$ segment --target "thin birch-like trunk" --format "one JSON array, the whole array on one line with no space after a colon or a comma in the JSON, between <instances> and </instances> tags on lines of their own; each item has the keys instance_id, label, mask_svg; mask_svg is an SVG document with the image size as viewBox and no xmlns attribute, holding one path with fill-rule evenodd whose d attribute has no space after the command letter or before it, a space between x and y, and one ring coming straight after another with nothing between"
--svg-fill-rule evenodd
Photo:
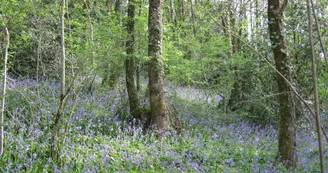
<instances>
[{"instance_id":1,"label":"thin birch-like trunk","mask_svg":"<svg viewBox=\"0 0 328 173\"><path fill-rule=\"evenodd\" d=\"M3 145L4 133L3 135L4 118L5 100L6 91L7 73L6 75L7 69L7 61L8 57L9 41L10 37L9 32L7 28L5 28L6 42L5 52L4 63L3 81L2 92L1 107L0 124L0 156L2 155L4 151Z\"/></svg>"},{"instance_id":2,"label":"thin birch-like trunk","mask_svg":"<svg viewBox=\"0 0 328 173\"><path fill-rule=\"evenodd\" d=\"M311 13L310 4L310 0L307 0L307 8L309 24L308 25L309 41L311 54L312 60L312 77L313 81L314 97L314 108L316 116L316 123L317 127L319 151L320 157L320 161L321 173L324 173L325 171L324 164L324 160L323 145L321 128L320 121L320 112L319 105L318 86L317 76L316 63L316 59L314 55L313 40L313 36L312 25L313 23Z\"/></svg>"},{"instance_id":3,"label":"thin birch-like trunk","mask_svg":"<svg viewBox=\"0 0 328 173\"><path fill-rule=\"evenodd\" d=\"M59 141L60 134L59 134L61 123L62 118L64 113L64 110L67 98L67 94L65 94L65 58L66 60L65 51L65 39L64 35L65 33L64 31L65 27L64 22L65 0L62 0L61 9L61 14L60 18L61 22L61 48L62 54L60 66L61 66L61 78L60 97L60 101L57 113L55 117L55 120L53 128L50 143L51 141L50 148L50 153L53 160L57 159L58 158L58 154L60 150L59 143L58 139Z\"/></svg>"},{"instance_id":4,"label":"thin birch-like trunk","mask_svg":"<svg viewBox=\"0 0 328 173\"><path fill-rule=\"evenodd\" d=\"M61 62L61 96L63 96L65 92L65 62L66 58L65 51L65 35L64 28L65 30L64 19L65 4L65 0L62 0L61 21L61 49L62 53Z\"/></svg>"}]
</instances>

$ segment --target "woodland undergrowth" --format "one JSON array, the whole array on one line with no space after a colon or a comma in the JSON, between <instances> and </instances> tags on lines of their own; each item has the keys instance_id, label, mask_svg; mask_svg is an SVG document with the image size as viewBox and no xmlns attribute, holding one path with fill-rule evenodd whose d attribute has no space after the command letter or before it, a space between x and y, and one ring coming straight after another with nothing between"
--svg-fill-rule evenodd
<instances>
[{"instance_id":1,"label":"woodland undergrowth","mask_svg":"<svg viewBox=\"0 0 328 173\"><path fill-rule=\"evenodd\" d=\"M37 83L35 80L26 79L11 81L8 90L5 121L5 153L0 159L0 172L129 172L288 172L283 166L274 162L277 150L277 129L271 125L259 126L238 118L234 115L225 113L213 104L192 101L173 94L167 93L168 107L179 115L180 129L167 131L160 139L152 130L144 130L141 124L130 118L127 102L127 97L123 89L112 90L101 88L100 84L95 84L96 89L91 93L81 90L67 102L64 125L61 132L62 136L61 151L58 160L52 160L49 154L49 143L54 115L58 106L59 88L59 83L50 80ZM298 166L296 172L319 172L319 165L316 134L307 129L299 129L297 136ZM327 159L328 152L326 150L325 154Z\"/></svg>"}]
</instances>

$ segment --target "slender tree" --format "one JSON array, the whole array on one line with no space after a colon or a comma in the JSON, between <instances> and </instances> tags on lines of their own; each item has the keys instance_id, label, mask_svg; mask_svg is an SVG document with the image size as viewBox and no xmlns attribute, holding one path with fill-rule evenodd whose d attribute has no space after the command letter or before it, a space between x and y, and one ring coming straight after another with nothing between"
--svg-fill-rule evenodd
<instances>
[{"instance_id":1,"label":"slender tree","mask_svg":"<svg viewBox=\"0 0 328 173\"><path fill-rule=\"evenodd\" d=\"M114 61L112 59L111 63L107 63L105 67L105 74L103 82L103 84L108 84L110 88L114 88L116 86L118 78L119 78L120 72L116 65ZM117 23L117 25L121 25L122 21L122 16L121 18L122 13L121 8L122 10L122 0L115 0L114 11L114 15L113 17L114 19ZM120 40L116 40L116 45L117 43L118 47L122 47L125 46L121 43L124 43Z\"/></svg>"},{"instance_id":2,"label":"slender tree","mask_svg":"<svg viewBox=\"0 0 328 173\"><path fill-rule=\"evenodd\" d=\"M195 37L197 33L196 25L196 21L195 6L195 2L194 4L193 0L189 0L190 5L191 19L192 21L193 33Z\"/></svg>"},{"instance_id":3,"label":"slender tree","mask_svg":"<svg viewBox=\"0 0 328 173\"><path fill-rule=\"evenodd\" d=\"M231 28L232 32L237 33L237 22L236 17L237 19L236 12L237 14L236 10L238 7L238 3L234 3L234 1L231 1L229 6L230 10L229 9L230 13L229 15L230 21L230 30ZM232 35L231 38L231 55L236 53L238 50L238 40L236 36Z\"/></svg>"},{"instance_id":4,"label":"slender tree","mask_svg":"<svg viewBox=\"0 0 328 173\"><path fill-rule=\"evenodd\" d=\"M139 92L141 89L141 73L143 68L143 64L140 60L136 60L136 79L137 91ZM140 0L139 3L138 15L139 17L142 16L142 7L144 3L143 0Z\"/></svg>"},{"instance_id":5,"label":"slender tree","mask_svg":"<svg viewBox=\"0 0 328 173\"><path fill-rule=\"evenodd\" d=\"M62 54L61 61L61 86L60 91L61 97L63 97L65 92L65 62L66 58L65 51L65 27L64 23L65 5L65 0L62 0L61 11L61 18L60 16L61 24L61 56Z\"/></svg>"},{"instance_id":6,"label":"slender tree","mask_svg":"<svg viewBox=\"0 0 328 173\"><path fill-rule=\"evenodd\" d=\"M90 26L91 33L90 37L91 41L91 45L90 45L92 50L91 55L92 53L92 68L95 68L95 53L94 38L94 28L93 21L91 13L91 9L89 0L86 0L84 3L86 8L88 12L87 17L88 15L89 28Z\"/></svg>"},{"instance_id":7,"label":"slender tree","mask_svg":"<svg viewBox=\"0 0 328 173\"><path fill-rule=\"evenodd\" d=\"M242 10L244 5L242 1L239 2L235 1L231 1L229 6L230 10L230 26L231 30L234 34L230 36L231 38L231 56L236 53L237 53L240 48L240 39L242 34L240 33L242 32L241 27L242 29L241 22L243 14L243 10ZM228 105L232 111L236 111L236 103L240 102L240 100L244 100L243 92L244 90L245 85L245 81L241 80L235 80L233 87L231 91L231 95L228 101ZM235 75L237 78L241 78L242 74L235 71ZM238 67L232 67L235 69ZM238 17L237 13L238 14L240 15Z\"/></svg>"},{"instance_id":8,"label":"slender tree","mask_svg":"<svg viewBox=\"0 0 328 173\"><path fill-rule=\"evenodd\" d=\"M313 0L310 0L313 14L315 20L316 28L317 34L318 32L318 37L322 51L326 64L326 69L328 69L328 61L326 49L325 43L323 41L321 36L320 25L317 19L317 17L315 9L313 2ZM321 4L318 2L317 0L317 4Z\"/></svg>"},{"instance_id":9,"label":"slender tree","mask_svg":"<svg viewBox=\"0 0 328 173\"><path fill-rule=\"evenodd\" d=\"M163 3L162 0L149 0L149 16L148 23L149 33L148 54L150 58L149 65L149 83L150 95L151 117L151 123L157 126L158 129L164 130L168 128L170 124L167 107L165 100L163 85L163 72L162 47L162 7Z\"/></svg>"},{"instance_id":10,"label":"slender tree","mask_svg":"<svg viewBox=\"0 0 328 173\"><path fill-rule=\"evenodd\" d=\"M169 3L170 8L169 13L170 11L170 17L171 21L174 25L176 28L177 24L177 21L175 11L175 1L173 0L169 0L170 5Z\"/></svg>"},{"instance_id":11,"label":"slender tree","mask_svg":"<svg viewBox=\"0 0 328 173\"><path fill-rule=\"evenodd\" d=\"M62 55L60 64L61 68L61 78L60 97L60 102L57 113L55 117L54 125L52 131L50 148L50 152L52 159L56 159L58 155L59 149L58 143L59 137L59 132L63 116L67 98L67 93L65 93L65 62L66 58L65 53L65 31L64 33L65 26L64 24L65 0L61 0L61 13L60 17L61 23L61 55Z\"/></svg>"},{"instance_id":12,"label":"slender tree","mask_svg":"<svg viewBox=\"0 0 328 173\"><path fill-rule=\"evenodd\" d=\"M279 123L278 146L278 160L283 162L287 168L296 168L296 164L297 160L296 155L296 137L295 110L294 95L291 87L284 78L278 74L277 78L277 82L278 90L280 94L278 97L279 103ZM287 0L283 1L281 6L279 0L268 0L268 21L270 38L275 61L276 69L289 81L291 81L291 74L289 68L290 58L287 52L287 45L284 37L282 33L283 29L282 16L287 4Z\"/></svg>"},{"instance_id":13,"label":"slender tree","mask_svg":"<svg viewBox=\"0 0 328 173\"><path fill-rule=\"evenodd\" d=\"M315 109L317 130L318 136L319 151L320 157L320 161L321 173L324 173L325 168L324 167L324 156L323 149L322 134L320 126L320 112L319 105L318 86L317 76L316 63L316 59L314 55L313 41L313 37L312 32L313 34L312 27L313 23L311 13L310 4L310 0L307 0L307 8L309 24L308 28L309 30L309 41L310 49L312 60L312 77L313 81L314 97Z\"/></svg>"},{"instance_id":14,"label":"slender tree","mask_svg":"<svg viewBox=\"0 0 328 173\"><path fill-rule=\"evenodd\" d=\"M3 144L4 135L3 132L4 116L5 102L6 89L7 77L7 62L8 56L9 42L10 36L7 28L5 28L4 33L4 34L6 37L6 43L5 52L4 63L3 80L2 93L1 100L1 104L0 121L0 156L2 155L4 151Z\"/></svg>"},{"instance_id":15,"label":"slender tree","mask_svg":"<svg viewBox=\"0 0 328 173\"><path fill-rule=\"evenodd\" d=\"M115 8L114 9L115 13L120 13L121 11L122 0L116 0L115 3ZM115 14L119 17L121 16L119 14Z\"/></svg>"},{"instance_id":16,"label":"slender tree","mask_svg":"<svg viewBox=\"0 0 328 173\"><path fill-rule=\"evenodd\" d=\"M111 11L112 3L112 1L110 0L106 0L106 5L108 9L108 11Z\"/></svg>"},{"instance_id":17,"label":"slender tree","mask_svg":"<svg viewBox=\"0 0 328 173\"><path fill-rule=\"evenodd\" d=\"M91 31L90 38L90 44L92 57L91 62L92 71L96 70L95 69L95 52L94 35L94 28L92 14L91 6L89 0L85 0L84 3L84 5L88 12L87 16L88 18L89 26ZM94 73L93 77L88 88L88 92L91 93L93 90L93 88L95 80L97 73Z\"/></svg>"},{"instance_id":18,"label":"slender tree","mask_svg":"<svg viewBox=\"0 0 328 173\"><path fill-rule=\"evenodd\" d=\"M135 0L129 0L128 5L128 13L127 30L128 36L126 44L126 49L127 57L125 61L126 75L126 85L128 93L129 103L130 107L130 111L133 117L137 119L140 119L140 103L139 96L136 84L136 63L134 54L135 44L135 8L136 4Z\"/></svg>"},{"instance_id":19,"label":"slender tree","mask_svg":"<svg viewBox=\"0 0 328 173\"><path fill-rule=\"evenodd\" d=\"M179 19L176 19L180 22L184 22L185 20L185 1L187 0L178 0L180 1L176 1L178 2L176 3L178 11L176 12L178 13L176 17Z\"/></svg>"}]
</instances>

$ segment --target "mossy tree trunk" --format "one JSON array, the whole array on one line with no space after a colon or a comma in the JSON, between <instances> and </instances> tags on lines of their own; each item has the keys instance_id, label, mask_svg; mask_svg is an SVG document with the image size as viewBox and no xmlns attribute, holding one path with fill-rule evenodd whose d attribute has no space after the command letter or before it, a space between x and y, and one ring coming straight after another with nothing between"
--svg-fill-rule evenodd
<instances>
[{"instance_id":1,"label":"mossy tree trunk","mask_svg":"<svg viewBox=\"0 0 328 173\"><path fill-rule=\"evenodd\" d=\"M139 96L136 85L136 63L134 54L135 42L134 27L135 29L135 10L136 2L133 0L129 0L128 5L128 15L127 28L128 36L126 44L126 49L127 57L125 61L126 75L126 86L127 88L129 101L130 111L133 117L137 119L140 119L140 103Z\"/></svg>"},{"instance_id":2,"label":"mossy tree trunk","mask_svg":"<svg viewBox=\"0 0 328 173\"><path fill-rule=\"evenodd\" d=\"M296 168L296 164L297 160L296 155L296 139L295 108L294 95L291 88L285 80L279 75L277 77L277 82L278 90L280 94L278 97L279 103L279 122L278 145L278 160L284 163L288 169L292 168L292 169ZM283 24L281 18L283 14L285 8L287 4L287 0L284 0L281 6L279 0L268 0L268 21L270 37L272 48L274 54L275 64L277 69L287 80L291 81L291 74L289 69L290 59L287 52L287 47L285 39L282 33L283 29Z\"/></svg>"},{"instance_id":3,"label":"mossy tree trunk","mask_svg":"<svg viewBox=\"0 0 328 173\"><path fill-rule=\"evenodd\" d=\"M165 100L163 85L163 77L164 69L163 71L162 48L162 28L161 24L162 20L162 7L163 3L162 0L149 0L149 18L148 22L149 30L149 37L148 54L150 58L149 67L149 79L150 95L151 117L151 124L156 126L157 129L164 130L168 128L170 124L167 107Z\"/></svg>"}]
</instances>

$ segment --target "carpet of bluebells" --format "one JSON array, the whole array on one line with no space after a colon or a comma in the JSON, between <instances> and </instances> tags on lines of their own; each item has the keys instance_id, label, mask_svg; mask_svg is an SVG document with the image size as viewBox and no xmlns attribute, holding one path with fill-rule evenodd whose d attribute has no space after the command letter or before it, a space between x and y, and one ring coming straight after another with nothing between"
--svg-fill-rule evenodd
<instances>
[{"instance_id":1,"label":"carpet of bluebells","mask_svg":"<svg viewBox=\"0 0 328 173\"><path fill-rule=\"evenodd\" d=\"M213 105L205 103L195 102L173 95L167 95L167 100L169 107L175 106L179 113L182 129L178 131L171 130L167 132L160 138L150 130L145 131L138 123L129 119L129 113L126 92L122 89L111 90L102 88L96 83L93 93L81 89L74 98L70 98L66 107L63 134L65 130L59 160L53 160L48 156L49 144L52 122L58 106L59 89L60 85L54 81L43 81L37 84L35 80L22 80L10 81L7 91L5 118L5 153L0 159L0 172L53 172L57 173L72 172L167 172L259 172L267 173L276 172L289 172L280 164L274 162L277 150L277 129L271 125L259 126L241 120L235 119L230 115L225 115ZM297 137L298 165L296 172L319 172L319 159L317 149L316 134L306 129L298 130ZM326 159L328 153L326 149Z\"/></svg>"}]
</instances>

